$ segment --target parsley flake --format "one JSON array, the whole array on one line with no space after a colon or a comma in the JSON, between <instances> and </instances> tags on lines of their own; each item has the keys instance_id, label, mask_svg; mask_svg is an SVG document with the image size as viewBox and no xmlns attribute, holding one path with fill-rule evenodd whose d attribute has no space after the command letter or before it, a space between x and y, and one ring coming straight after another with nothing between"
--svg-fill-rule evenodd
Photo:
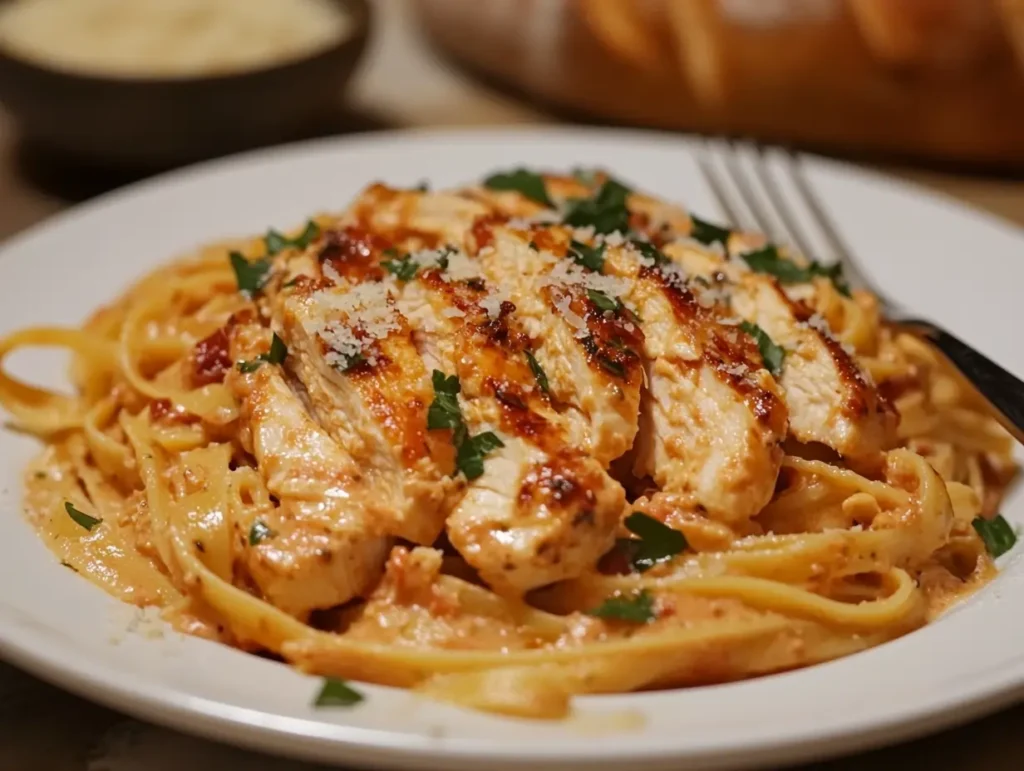
<instances>
[{"instance_id":1,"label":"parsley flake","mask_svg":"<svg viewBox=\"0 0 1024 771\"><path fill-rule=\"evenodd\" d=\"M597 247L592 247L574 240L570 244L568 252L568 256L577 264L597 273L602 273L604 265L604 254L607 246L603 244Z\"/></svg>"},{"instance_id":2,"label":"parsley flake","mask_svg":"<svg viewBox=\"0 0 1024 771\"><path fill-rule=\"evenodd\" d=\"M754 338L764 362L765 367L773 376L777 377L781 374L785 355L785 350L772 341L766 332L756 324L744 321L740 324L740 328L746 333Z\"/></svg>"},{"instance_id":3,"label":"parsley flake","mask_svg":"<svg viewBox=\"0 0 1024 771\"><path fill-rule=\"evenodd\" d=\"M813 260L806 268L780 255L775 245L768 244L761 248L740 255L752 271L773 275L783 284L809 283L815 276L821 276L829 279L840 293L849 298L850 290L842 274L842 265L825 266Z\"/></svg>"},{"instance_id":4,"label":"parsley flake","mask_svg":"<svg viewBox=\"0 0 1024 771\"><path fill-rule=\"evenodd\" d=\"M691 215L691 221L692 225L690 235L691 238L701 243L709 246L717 242L721 243L724 247L728 245L728 241L731 231L729 228L714 224L701 219L695 216Z\"/></svg>"},{"instance_id":5,"label":"parsley flake","mask_svg":"<svg viewBox=\"0 0 1024 771\"><path fill-rule=\"evenodd\" d=\"M515 191L532 200L553 209L554 205L547 193L543 176L521 168L512 171L493 174L484 180L484 186L492 190L507 191Z\"/></svg>"},{"instance_id":6,"label":"parsley flake","mask_svg":"<svg viewBox=\"0 0 1024 771\"><path fill-rule=\"evenodd\" d=\"M458 377L453 375L447 377L440 370L434 370L432 376L432 383L435 393L435 397L428 410L427 421L427 429L454 429L462 424L461 412L457 397L461 389Z\"/></svg>"},{"instance_id":7,"label":"parsley flake","mask_svg":"<svg viewBox=\"0 0 1024 771\"><path fill-rule=\"evenodd\" d=\"M998 558L1013 548L1017 541L1017 535L1005 518L1001 515L997 515L994 519L987 519L979 516L973 520L972 525L983 541L989 554L994 558Z\"/></svg>"},{"instance_id":8,"label":"parsley flake","mask_svg":"<svg viewBox=\"0 0 1024 771\"><path fill-rule=\"evenodd\" d=\"M485 432L471 437L467 435L458 443L456 457L456 468L464 474L469 481L481 476L484 471L484 459L486 454L496 449L504 447L504 444L497 435L492 432Z\"/></svg>"},{"instance_id":9,"label":"parsley flake","mask_svg":"<svg viewBox=\"0 0 1024 771\"><path fill-rule=\"evenodd\" d=\"M412 257L409 253L400 259L393 259L382 261L381 266L396 277L400 281L407 282L415 278L420 266Z\"/></svg>"},{"instance_id":10,"label":"parsley flake","mask_svg":"<svg viewBox=\"0 0 1024 771\"><path fill-rule=\"evenodd\" d=\"M295 238L290 238L273 229L269 230L264 240L268 256L273 256L289 248L304 249L321 235L321 230L317 223L310 220L303 231Z\"/></svg>"},{"instance_id":11,"label":"parsley flake","mask_svg":"<svg viewBox=\"0 0 1024 771\"><path fill-rule=\"evenodd\" d=\"M642 590L630 596L616 595L605 599L602 604L588 612L589 615L601 618L618 620L641 624L649 623L657 618L654 609L653 596L646 590Z\"/></svg>"},{"instance_id":12,"label":"parsley flake","mask_svg":"<svg viewBox=\"0 0 1024 771\"><path fill-rule=\"evenodd\" d=\"M364 695L350 686L343 680L329 677L324 679L321 689L313 702L315 707L350 707L360 703L365 699Z\"/></svg>"},{"instance_id":13,"label":"parsley flake","mask_svg":"<svg viewBox=\"0 0 1024 771\"><path fill-rule=\"evenodd\" d=\"M631 190L614 179L609 179L601 186L593 197L569 201L569 208L562 223L574 227L593 227L596 233L605 234L619 231L624 233L629 230L629 213L626 202Z\"/></svg>"},{"instance_id":14,"label":"parsley flake","mask_svg":"<svg viewBox=\"0 0 1024 771\"><path fill-rule=\"evenodd\" d=\"M79 525L88 531L91 531L102 522L102 519L93 517L76 509L70 501L66 501L64 507L67 514Z\"/></svg>"},{"instance_id":15,"label":"parsley flake","mask_svg":"<svg viewBox=\"0 0 1024 771\"><path fill-rule=\"evenodd\" d=\"M366 358L360 351L352 354L337 354L339 360L331 366L336 370L342 372L347 372L366 361Z\"/></svg>"},{"instance_id":16,"label":"parsley flake","mask_svg":"<svg viewBox=\"0 0 1024 771\"><path fill-rule=\"evenodd\" d=\"M76 573L79 573L78 569L68 562L64 560L60 561L61 566L65 567L71 570Z\"/></svg>"},{"instance_id":17,"label":"parsley flake","mask_svg":"<svg viewBox=\"0 0 1024 771\"><path fill-rule=\"evenodd\" d=\"M586 291L588 298L598 310L603 311L618 312L621 306L621 302L617 298L613 299L606 294L600 291L592 289L587 289Z\"/></svg>"},{"instance_id":18,"label":"parsley flake","mask_svg":"<svg viewBox=\"0 0 1024 771\"><path fill-rule=\"evenodd\" d=\"M255 520L251 527L248 536L248 542L250 546L255 546L264 540L275 536L278 534L268 526L261 520Z\"/></svg>"},{"instance_id":19,"label":"parsley flake","mask_svg":"<svg viewBox=\"0 0 1024 771\"><path fill-rule=\"evenodd\" d=\"M625 518L624 523L628 530L640 539L621 539L619 543L626 553L633 569L642 573L656 565L670 560L687 548L687 542L684 534L642 512L636 511Z\"/></svg>"},{"instance_id":20,"label":"parsley flake","mask_svg":"<svg viewBox=\"0 0 1024 771\"><path fill-rule=\"evenodd\" d=\"M533 353L528 350L524 352L531 370L538 385L544 393L550 395L549 381L545 372Z\"/></svg>"},{"instance_id":21,"label":"parsley flake","mask_svg":"<svg viewBox=\"0 0 1024 771\"><path fill-rule=\"evenodd\" d=\"M271 260L261 259L249 262L240 252L231 251L229 255L230 262L235 274L237 286L239 291L251 297L260 291L269 279L271 272Z\"/></svg>"},{"instance_id":22,"label":"parsley flake","mask_svg":"<svg viewBox=\"0 0 1024 771\"><path fill-rule=\"evenodd\" d=\"M453 429L452 439L456 449L455 474L462 472L469 481L475 479L483 474L484 468L483 461L488 452L505 446L498 436L492 432L484 432L475 436L470 436L463 419L457 397L462 389L457 375L446 376L439 369L432 372L432 383L435 393L435 398L428 409L427 420L428 429Z\"/></svg>"},{"instance_id":23,"label":"parsley flake","mask_svg":"<svg viewBox=\"0 0 1024 771\"><path fill-rule=\"evenodd\" d=\"M280 364L284 362L287 356L287 347L281 338L274 332L272 339L270 349L267 353L261 354L252 360L238 362L237 367L240 372L247 374L254 372L264 363L276 364Z\"/></svg>"}]
</instances>

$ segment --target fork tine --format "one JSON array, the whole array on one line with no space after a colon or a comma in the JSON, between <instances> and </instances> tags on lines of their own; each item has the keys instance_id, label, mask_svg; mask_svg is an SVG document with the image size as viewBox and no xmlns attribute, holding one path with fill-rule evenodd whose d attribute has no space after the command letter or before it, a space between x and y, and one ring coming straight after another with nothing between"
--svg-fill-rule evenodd
<instances>
[{"instance_id":1,"label":"fork tine","mask_svg":"<svg viewBox=\"0 0 1024 771\"><path fill-rule=\"evenodd\" d=\"M779 234L773 220L770 216L756 192L749 176L744 170L740 161L741 146L733 140L725 144L724 159L724 165L732 181L732 187L736 190L746 209L750 214L755 228L763 233L773 240L778 240Z\"/></svg>"},{"instance_id":2,"label":"fork tine","mask_svg":"<svg viewBox=\"0 0 1024 771\"><path fill-rule=\"evenodd\" d=\"M728 195L718 172L710 161L709 150L705 150L697 154L697 163L712 193L720 210L724 213L728 220L727 224L735 228L741 226L741 220Z\"/></svg>"},{"instance_id":3,"label":"fork tine","mask_svg":"<svg viewBox=\"0 0 1024 771\"><path fill-rule=\"evenodd\" d=\"M806 207L836 260L848 266L853 266L855 262L849 249L840 235L831 218L820 203L816 194L812 191L804 173L799 156L792 152L787 153L789 171L794 184Z\"/></svg>"},{"instance_id":4,"label":"fork tine","mask_svg":"<svg viewBox=\"0 0 1024 771\"><path fill-rule=\"evenodd\" d=\"M785 242L796 247L803 256L808 259L813 259L813 247L799 223L787 198L768 166L765 146L758 146L756 160L753 167L763 190L780 223L782 229L785 233ZM787 157L793 157L787 153Z\"/></svg>"}]
</instances>

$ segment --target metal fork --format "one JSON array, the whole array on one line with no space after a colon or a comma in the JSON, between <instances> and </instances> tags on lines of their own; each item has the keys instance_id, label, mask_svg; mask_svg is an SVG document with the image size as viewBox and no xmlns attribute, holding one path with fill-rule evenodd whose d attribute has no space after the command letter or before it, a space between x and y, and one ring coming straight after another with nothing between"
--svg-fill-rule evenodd
<instances>
[{"instance_id":1,"label":"metal fork","mask_svg":"<svg viewBox=\"0 0 1024 771\"><path fill-rule=\"evenodd\" d=\"M787 196L778 176L768 165L763 147L747 143L724 142L711 144L698 157L699 166L717 202L734 228L758 230L777 243L790 244L809 259L816 251L796 212L798 204L842 269L851 286L867 289L878 297L884 314L889 321L929 343L942 353L988 401L996 418L1018 441L1024 444L1024 382L936 323L916 317L873 285L852 251L848 248L834 223L805 176L799 156L788 152L784 154L785 178L791 191Z\"/></svg>"}]
</instances>

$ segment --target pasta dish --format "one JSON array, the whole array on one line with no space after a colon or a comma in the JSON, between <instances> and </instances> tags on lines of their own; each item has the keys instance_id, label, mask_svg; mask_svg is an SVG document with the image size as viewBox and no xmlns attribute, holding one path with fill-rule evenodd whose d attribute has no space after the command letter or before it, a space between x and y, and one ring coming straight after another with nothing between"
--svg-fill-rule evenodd
<instances>
[{"instance_id":1,"label":"pasta dish","mask_svg":"<svg viewBox=\"0 0 1024 771\"><path fill-rule=\"evenodd\" d=\"M847 287L840 272L750 234L731 231L591 170L560 177L518 169L448 192L371 185L341 214L320 214L295 230L209 246L154 271L78 328L27 328L0 339L0 357L30 345L68 349L72 395L29 385L0 370L0 399L16 426L41 438L46 447L25 473L26 507L36 529L60 562L126 603L153 608L181 631L278 659L323 678L315 704L349 706L365 698L356 681L412 688L430 697L501 714L557 719L570 713L573 696L722 682L802 667L867 649L916 629L994 576L993 559L1013 546L1016 535L997 510L1013 474L1012 443L976 394L925 343L884 322L873 295Z\"/></svg>"}]
</instances>

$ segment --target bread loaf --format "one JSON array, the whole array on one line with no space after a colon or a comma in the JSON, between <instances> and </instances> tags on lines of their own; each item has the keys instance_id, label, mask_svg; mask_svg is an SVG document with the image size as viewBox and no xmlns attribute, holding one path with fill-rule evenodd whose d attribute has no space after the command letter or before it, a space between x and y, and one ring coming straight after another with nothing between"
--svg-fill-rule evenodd
<instances>
[{"instance_id":1,"label":"bread loaf","mask_svg":"<svg viewBox=\"0 0 1024 771\"><path fill-rule=\"evenodd\" d=\"M618 123L731 134L831 150L985 165L999 170L1024 169L1024 0L485 0L414 0L426 33L455 58L543 102Z\"/></svg>"}]
</instances>

